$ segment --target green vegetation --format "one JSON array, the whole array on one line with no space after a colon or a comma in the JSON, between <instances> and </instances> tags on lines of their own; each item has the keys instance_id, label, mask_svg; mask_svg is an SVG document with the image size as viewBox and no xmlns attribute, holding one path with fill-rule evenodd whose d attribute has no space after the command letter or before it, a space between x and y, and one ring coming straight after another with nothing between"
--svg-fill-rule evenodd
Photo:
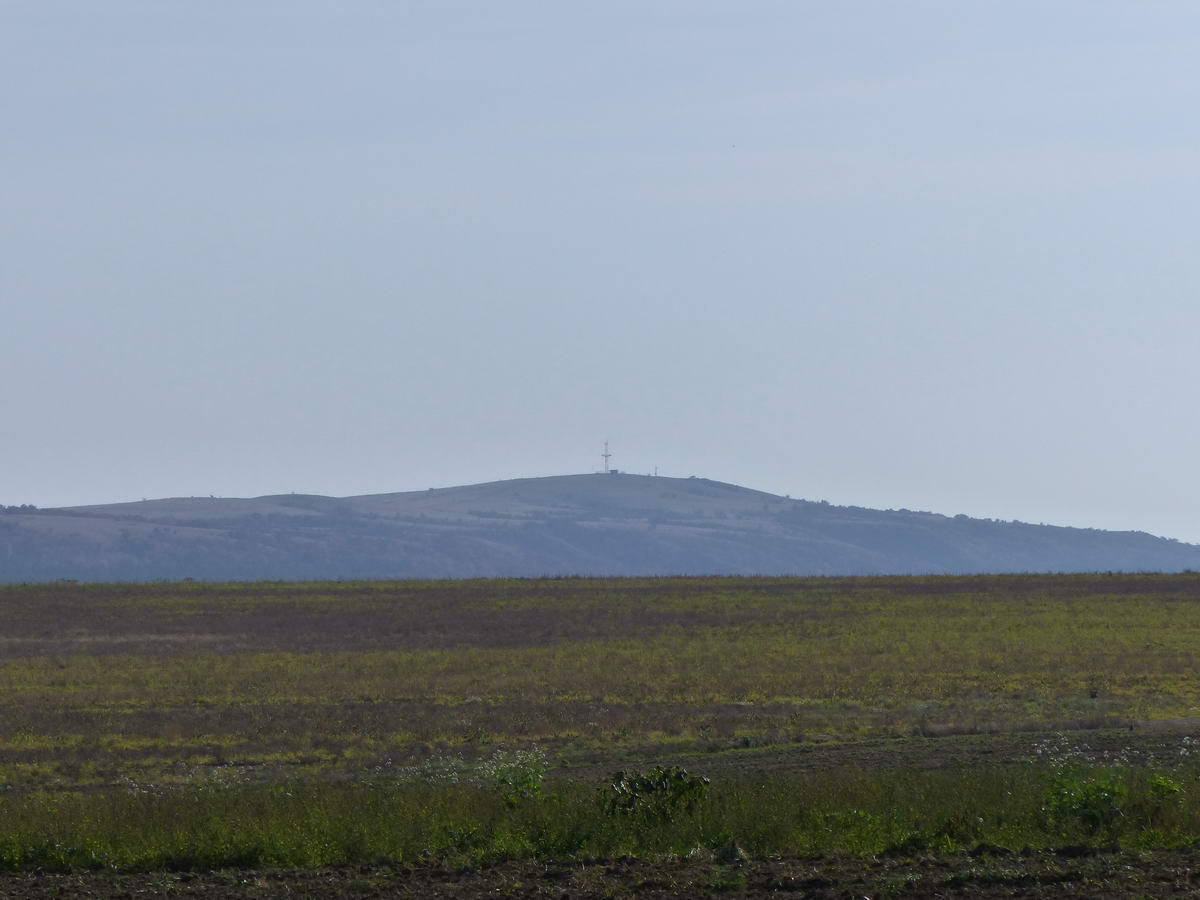
<instances>
[{"instance_id":1,"label":"green vegetation","mask_svg":"<svg viewBox=\"0 0 1200 900\"><path fill-rule=\"evenodd\" d=\"M895 853L1071 845L1179 848L1200 841L1200 777L1186 732L1200 704L1200 574L842 579L570 579L399 583L35 585L0 587L0 865L7 868L293 866L699 853L723 865L746 854Z\"/></svg>"},{"instance_id":2,"label":"green vegetation","mask_svg":"<svg viewBox=\"0 0 1200 900\"><path fill-rule=\"evenodd\" d=\"M0 867L60 869L107 867L205 869L235 866L307 867L440 861L462 866L506 859L550 859L691 854L718 861L762 856L830 854L909 855L929 851L1007 854L1027 848L1119 844L1145 850L1196 846L1200 841L1200 769L1190 760L1170 770L1078 758L1037 766L996 768L982 773L957 771L871 773L847 772L706 781L676 768L617 774L600 785L567 781L543 792L537 755L503 755L469 768L455 761L389 773L351 784L314 781L253 785L213 777L170 789L138 785L119 791L22 794L5 798L0 826Z\"/></svg>"}]
</instances>

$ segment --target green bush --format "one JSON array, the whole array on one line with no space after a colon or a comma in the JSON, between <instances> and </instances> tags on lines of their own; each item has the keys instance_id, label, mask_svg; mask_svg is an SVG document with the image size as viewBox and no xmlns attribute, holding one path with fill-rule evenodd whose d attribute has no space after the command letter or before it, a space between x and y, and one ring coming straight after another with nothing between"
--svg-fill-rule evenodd
<instances>
[{"instance_id":1,"label":"green bush","mask_svg":"<svg viewBox=\"0 0 1200 900\"><path fill-rule=\"evenodd\" d=\"M625 817L646 822L671 822L683 814L692 812L707 797L710 783L708 778L690 773L678 766L657 766L645 773L618 771L612 775L602 795L602 806L608 815Z\"/></svg>"},{"instance_id":2,"label":"green bush","mask_svg":"<svg viewBox=\"0 0 1200 900\"><path fill-rule=\"evenodd\" d=\"M508 806L512 807L523 801L539 796L548 765L547 759L544 752L536 747L527 751L508 751L498 750L494 755L479 766L476 777L478 781L497 791Z\"/></svg>"},{"instance_id":3,"label":"green bush","mask_svg":"<svg viewBox=\"0 0 1200 900\"><path fill-rule=\"evenodd\" d=\"M1071 766L1054 773L1043 807L1048 824L1065 832L1079 830L1091 837L1101 833L1115 837L1130 793L1128 783L1119 770L1102 768L1093 769Z\"/></svg>"}]
</instances>

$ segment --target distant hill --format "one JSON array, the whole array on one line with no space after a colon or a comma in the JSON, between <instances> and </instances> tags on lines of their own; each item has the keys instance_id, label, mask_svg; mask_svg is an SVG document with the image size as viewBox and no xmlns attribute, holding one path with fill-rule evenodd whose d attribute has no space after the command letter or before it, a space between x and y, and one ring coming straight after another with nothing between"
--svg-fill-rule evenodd
<instances>
[{"instance_id":1,"label":"distant hill","mask_svg":"<svg viewBox=\"0 0 1200 900\"><path fill-rule=\"evenodd\" d=\"M927 512L883 511L786 498L708 479L596 474L522 479L424 491L335 498L312 495L278 495L251 499L185 498L43 510L11 509L0 515L0 581L199 579L309 579L568 575L751 574L865 574L1084 571L1176 571L1200 567L1200 547L1138 532L1114 532L944 516Z\"/></svg>"}]
</instances>

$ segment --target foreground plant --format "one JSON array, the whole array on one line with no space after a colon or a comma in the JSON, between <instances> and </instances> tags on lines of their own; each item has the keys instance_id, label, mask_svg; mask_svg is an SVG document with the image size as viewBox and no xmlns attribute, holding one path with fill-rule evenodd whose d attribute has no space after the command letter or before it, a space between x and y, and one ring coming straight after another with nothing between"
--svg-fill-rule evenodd
<instances>
[{"instance_id":1,"label":"foreground plant","mask_svg":"<svg viewBox=\"0 0 1200 900\"><path fill-rule=\"evenodd\" d=\"M1137 755L1126 749L1113 753L1096 753L1085 743L1061 735L1037 746L1035 753L1044 759L1050 775L1041 810L1046 828L1064 837L1077 836L1114 842L1125 832L1160 828L1183 810L1187 792L1180 780L1181 775L1138 760ZM1192 738L1184 737L1180 752L1181 761L1191 756Z\"/></svg>"},{"instance_id":2,"label":"foreground plant","mask_svg":"<svg viewBox=\"0 0 1200 900\"><path fill-rule=\"evenodd\" d=\"M679 766L664 767L659 765L644 773L620 771L613 774L602 794L601 804L606 814L625 817L640 822L672 822L681 815L693 812L708 796L710 782L707 777L691 774Z\"/></svg>"}]
</instances>

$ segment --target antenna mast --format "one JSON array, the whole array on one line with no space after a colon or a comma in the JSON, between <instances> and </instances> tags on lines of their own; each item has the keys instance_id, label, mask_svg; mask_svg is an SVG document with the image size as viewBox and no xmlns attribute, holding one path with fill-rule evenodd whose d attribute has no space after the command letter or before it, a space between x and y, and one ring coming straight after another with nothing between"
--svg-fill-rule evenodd
<instances>
[{"instance_id":1,"label":"antenna mast","mask_svg":"<svg viewBox=\"0 0 1200 900\"><path fill-rule=\"evenodd\" d=\"M609 451L609 443L606 439L604 443L604 452L601 454L604 461L604 473L609 474L609 460L612 455Z\"/></svg>"}]
</instances>

